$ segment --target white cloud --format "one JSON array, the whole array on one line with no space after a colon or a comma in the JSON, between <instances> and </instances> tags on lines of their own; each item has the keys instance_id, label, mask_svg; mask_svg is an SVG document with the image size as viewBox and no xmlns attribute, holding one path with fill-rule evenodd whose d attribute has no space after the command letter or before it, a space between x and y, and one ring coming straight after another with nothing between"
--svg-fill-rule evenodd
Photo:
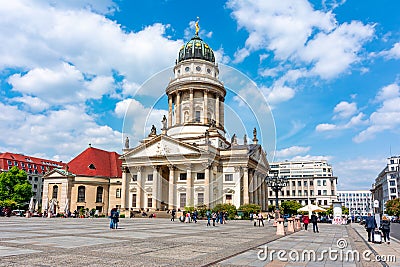
<instances>
[{"instance_id":1,"label":"white cloud","mask_svg":"<svg viewBox=\"0 0 400 267\"><path fill-rule=\"evenodd\" d=\"M350 65L359 60L359 54L363 44L372 38L374 31L373 26L365 25L358 21L353 21L349 23L338 24L333 13L329 11L325 12L314 9L308 1L302 0L268 1L242 0L230 0L227 4L228 8L232 9L232 14L238 24L239 28L244 28L249 34L244 46L236 52L234 62L241 62L252 52L262 50L273 51L276 60L290 60L296 63L303 63L311 66L313 74L328 79L335 77L348 69Z\"/></svg>"},{"instance_id":2,"label":"white cloud","mask_svg":"<svg viewBox=\"0 0 400 267\"><path fill-rule=\"evenodd\" d=\"M16 97L11 99L11 101L19 102L24 104L27 109L32 112L40 112L49 108L50 105L46 102L41 100L40 98L36 97L26 96L22 96L24 97Z\"/></svg>"},{"instance_id":3,"label":"white cloud","mask_svg":"<svg viewBox=\"0 0 400 267\"><path fill-rule=\"evenodd\" d=\"M262 87L261 90L264 94L266 96L267 100L270 105L275 105L282 102L287 101L293 98L295 94L295 90L287 86L275 86L272 88Z\"/></svg>"},{"instance_id":4,"label":"white cloud","mask_svg":"<svg viewBox=\"0 0 400 267\"><path fill-rule=\"evenodd\" d=\"M120 132L116 131L105 125L98 125L91 116L86 113L83 106L66 106L59 110L51 110L41 114L32 114L28 112L19 110L16 106L7 105L0 103L0 113L5 115L0 117L0 132L9 134L2 134L2 140L4 145L0 145L0 150L19 152L26 154L35 154L39 151L45 151L46 156L50 158L57 154L57 158L66 161L70 161L71 157L79 153L90 143L96 147L120 152L122 145L122 136Z\"/></svg>"},{"instance_id":5,"label":"white cloud","mask_svg":"<svg viewBox=\"0 0 400 267\"><path fill-rule=\"evenodd\" d=\"M316 126L316 130L317 132L330 131L337 129L337 126L335 124L323 123L324 124L320 124Z\"/></svg>"},{"instance_id":6,"label":"white cloud","mask_svg":"<svg viewBox=\"0 0 400 267\"><path fill-rule=\"evenodd\" d=\"M334 119L339 118L348 118L355 114L357 111L357 104L354 102L350 103L346 101L343 101L341 102L335 106L334 110L335 116L334 114Z\"/></svg>"},{"instance_id":7,"label":"white cloud","mask_svg":"<svg viewBox=\"0 0 400 267\"><path fill-rule=\"evenodd\" d=\"M396 42L390 50L380 52L379 55L383 56L388 59L400 59L400 42L397 43Z\"/></svg>"},{"instance_id":8,"label":"white cloud","mask_svg":"<svg viewBox=\"0 0 400 267\"><path fill-rule=\"evenodd\" d=\"M368 127L353 138L353 142L360 143L374 138L376 134L385 131L398 129L400 125L400 103L399 84L392 84L382 88L377 94L375 101L381 101L380 107L374 112L370 116L368 122Z\"/></svg>"},{"instance_id":9,"label":"white cloud","mask_svg":"<svg viewBox=\"0 0 400 267\"><path fill-rule=\"evenodd\" d=\"M275 156L279 158L284 158L291 157L296 155L303 154L309 151L310 149L310 147L294 146L291 147L276 151Z\"/></svg>"},{"instance_id":10,"label":"white cloud","mask_svg":"<svg viewBox=\"0 0 400 267\"><path fill-rule=\"evenodd\" d=\"M148 135L153 124L157 128L159 134L161 127L161 121L163 116L168 114L168 110L163 110L157 109L153 107L152 108L146 107L141 103L135 99L126 99L117 103L116 107L114 111L116 115L120 118L124 117L124 127L123 131L125 135L129 136L130 140L132 141L131 144L134 144Z\"/></svg>"},{"instance_id":11,"label":"white cloud","mask_svg":"<svg viewBox=\"0 0 400 267\"><path fill-rule=\"evenodd\" d=\"M304 156L296 156L291 159L293 161L303 161L320 160L324 160L329 161L334 157L330 156L320 156L306 155Z\"/></svg>"},{"instance_id":12,"label":"white cloud","mask_svg":"<svg viewBox=\"0 0 400 267\"><path fill-rule=\"evenodd\" d=\"M335 176L339 176L338 183L338 190L362 190L360 189L369 190L372 184L379 173L384 167L386 164L386 159L383 157L377 157L376 159L366 158L358 158L347 160L340 161L336 163L333 167Z\"/></svg>"}]
</instances>

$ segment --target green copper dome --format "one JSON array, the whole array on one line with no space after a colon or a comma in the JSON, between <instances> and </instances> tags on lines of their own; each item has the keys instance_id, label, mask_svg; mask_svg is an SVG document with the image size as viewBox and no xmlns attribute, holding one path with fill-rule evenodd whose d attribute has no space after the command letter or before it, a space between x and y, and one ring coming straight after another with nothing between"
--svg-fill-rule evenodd
<instances>
[{"instance_id":1,"label":"green copper dome","mask_svg":"<svg viewBox=\"0 0 400 267\"><path fill-rule=\"evenodd\" d=\"M187 59L202 59L211 62L215 62L215 59L213 50L197 35L195 35L192 39L182 46L179 52L178 61L179 62L180 62Z\"/></svg>"}]
</instances>

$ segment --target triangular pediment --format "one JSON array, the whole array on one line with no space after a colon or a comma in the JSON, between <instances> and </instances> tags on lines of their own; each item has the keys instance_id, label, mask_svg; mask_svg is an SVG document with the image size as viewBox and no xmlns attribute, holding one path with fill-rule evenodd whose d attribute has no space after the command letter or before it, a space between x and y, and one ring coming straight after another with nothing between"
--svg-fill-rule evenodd
<instances>
[{"instance_id":1,"label":"triangular pediment","mask_svg":"<svg viewBox=\"0 0 400 267\"><path fill-rule=\"evenodd\" d=\"M45 178L63 178L67 177L76 176L72 173L68 172L67 171L63 169L59 169L55 168L48 172L42 177Z\"/></svg>"},{"instance_id":2,"label":"triangular pediment","mask_svg":"<svg viewBox=\"0 0 400 267\"><path fill-rule=\"evenodd\" d=\"M267 159L266 154L263 150L261 146L260 147L259 145L254 148L256 149L251 150L249 154L250 159L252 159L257 162L258 162L259 165L268 170L269 168L269 164Z\"/></svg>"},{"instance_id":3,"label":"triangular pediment","mask_svg":"<svg viewBox=\"0 0 400 267\"><path fill-rule=\"evenodd\" d=\"M173 156L190 155L200 155L205 151L193 145L188 144L167 136L158 136L145 143L140 145L125 153L121 158L130 159L136 158L151 157Z\"/></svg>"}]
</instances>

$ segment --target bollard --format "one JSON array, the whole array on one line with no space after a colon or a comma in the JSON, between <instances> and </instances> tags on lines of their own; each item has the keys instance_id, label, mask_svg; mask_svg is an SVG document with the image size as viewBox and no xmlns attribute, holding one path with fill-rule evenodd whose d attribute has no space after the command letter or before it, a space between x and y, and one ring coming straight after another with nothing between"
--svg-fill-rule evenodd
<instances>
[{"instance_id":1,"label":"bollard","mask_svg":"<svg viewBox=\"0 0 400 267\"><path fill-rule=\"evenodd\" d=\"M277 230L276 235L285 235L284 223L284 219L280 218L277 221Z\"/></svg>"},{"instance_id":2,"label":"bollard","mask_svg":"<svg viewBox=\"0 0 400 267\"><path fill-rule=\"evenodd\" d=\"M289 232L293 232L295 231L294 226L294 219L292 218L288 218L288 224L287 231Z\"/></svg>"},{"instance_id":3,"label":"bollard","mask_svg":"<svg viewBox=\"0 0 400 267\"><path fill-rule=\"evenodd\" d=\"M297 231L301 230L301 223L300 218L297 218L296 216L295 221L295 231Z\"/></svg>"}]
</instances>

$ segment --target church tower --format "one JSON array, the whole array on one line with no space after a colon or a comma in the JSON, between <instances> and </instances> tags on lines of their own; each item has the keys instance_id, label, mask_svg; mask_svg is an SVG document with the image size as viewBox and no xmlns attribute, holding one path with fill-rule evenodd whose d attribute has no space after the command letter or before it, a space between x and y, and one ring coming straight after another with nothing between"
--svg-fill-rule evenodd
<instances>
[{"instance_id":1,"label":"church tower","mask_svg":"<svg viewBox=\"0 0 400 267\"><path fill-rule=\"evenodd\" d=\"M198 35L198 30L196 30L196 34L185 44L180 49L174 70L174 77L170 82L166 89L169 107L168 114L168 124L167 135L174 138L200 142L200 138L204 138L204 133L210 129L214 130L214 136L219 136L219 138L214 138L214 146L220 147L225 145L224 114L224 103L226 92L223 84L218 78L219 72L218 65L215 61L214 51Z\"/></svg>"}]
</instances>

